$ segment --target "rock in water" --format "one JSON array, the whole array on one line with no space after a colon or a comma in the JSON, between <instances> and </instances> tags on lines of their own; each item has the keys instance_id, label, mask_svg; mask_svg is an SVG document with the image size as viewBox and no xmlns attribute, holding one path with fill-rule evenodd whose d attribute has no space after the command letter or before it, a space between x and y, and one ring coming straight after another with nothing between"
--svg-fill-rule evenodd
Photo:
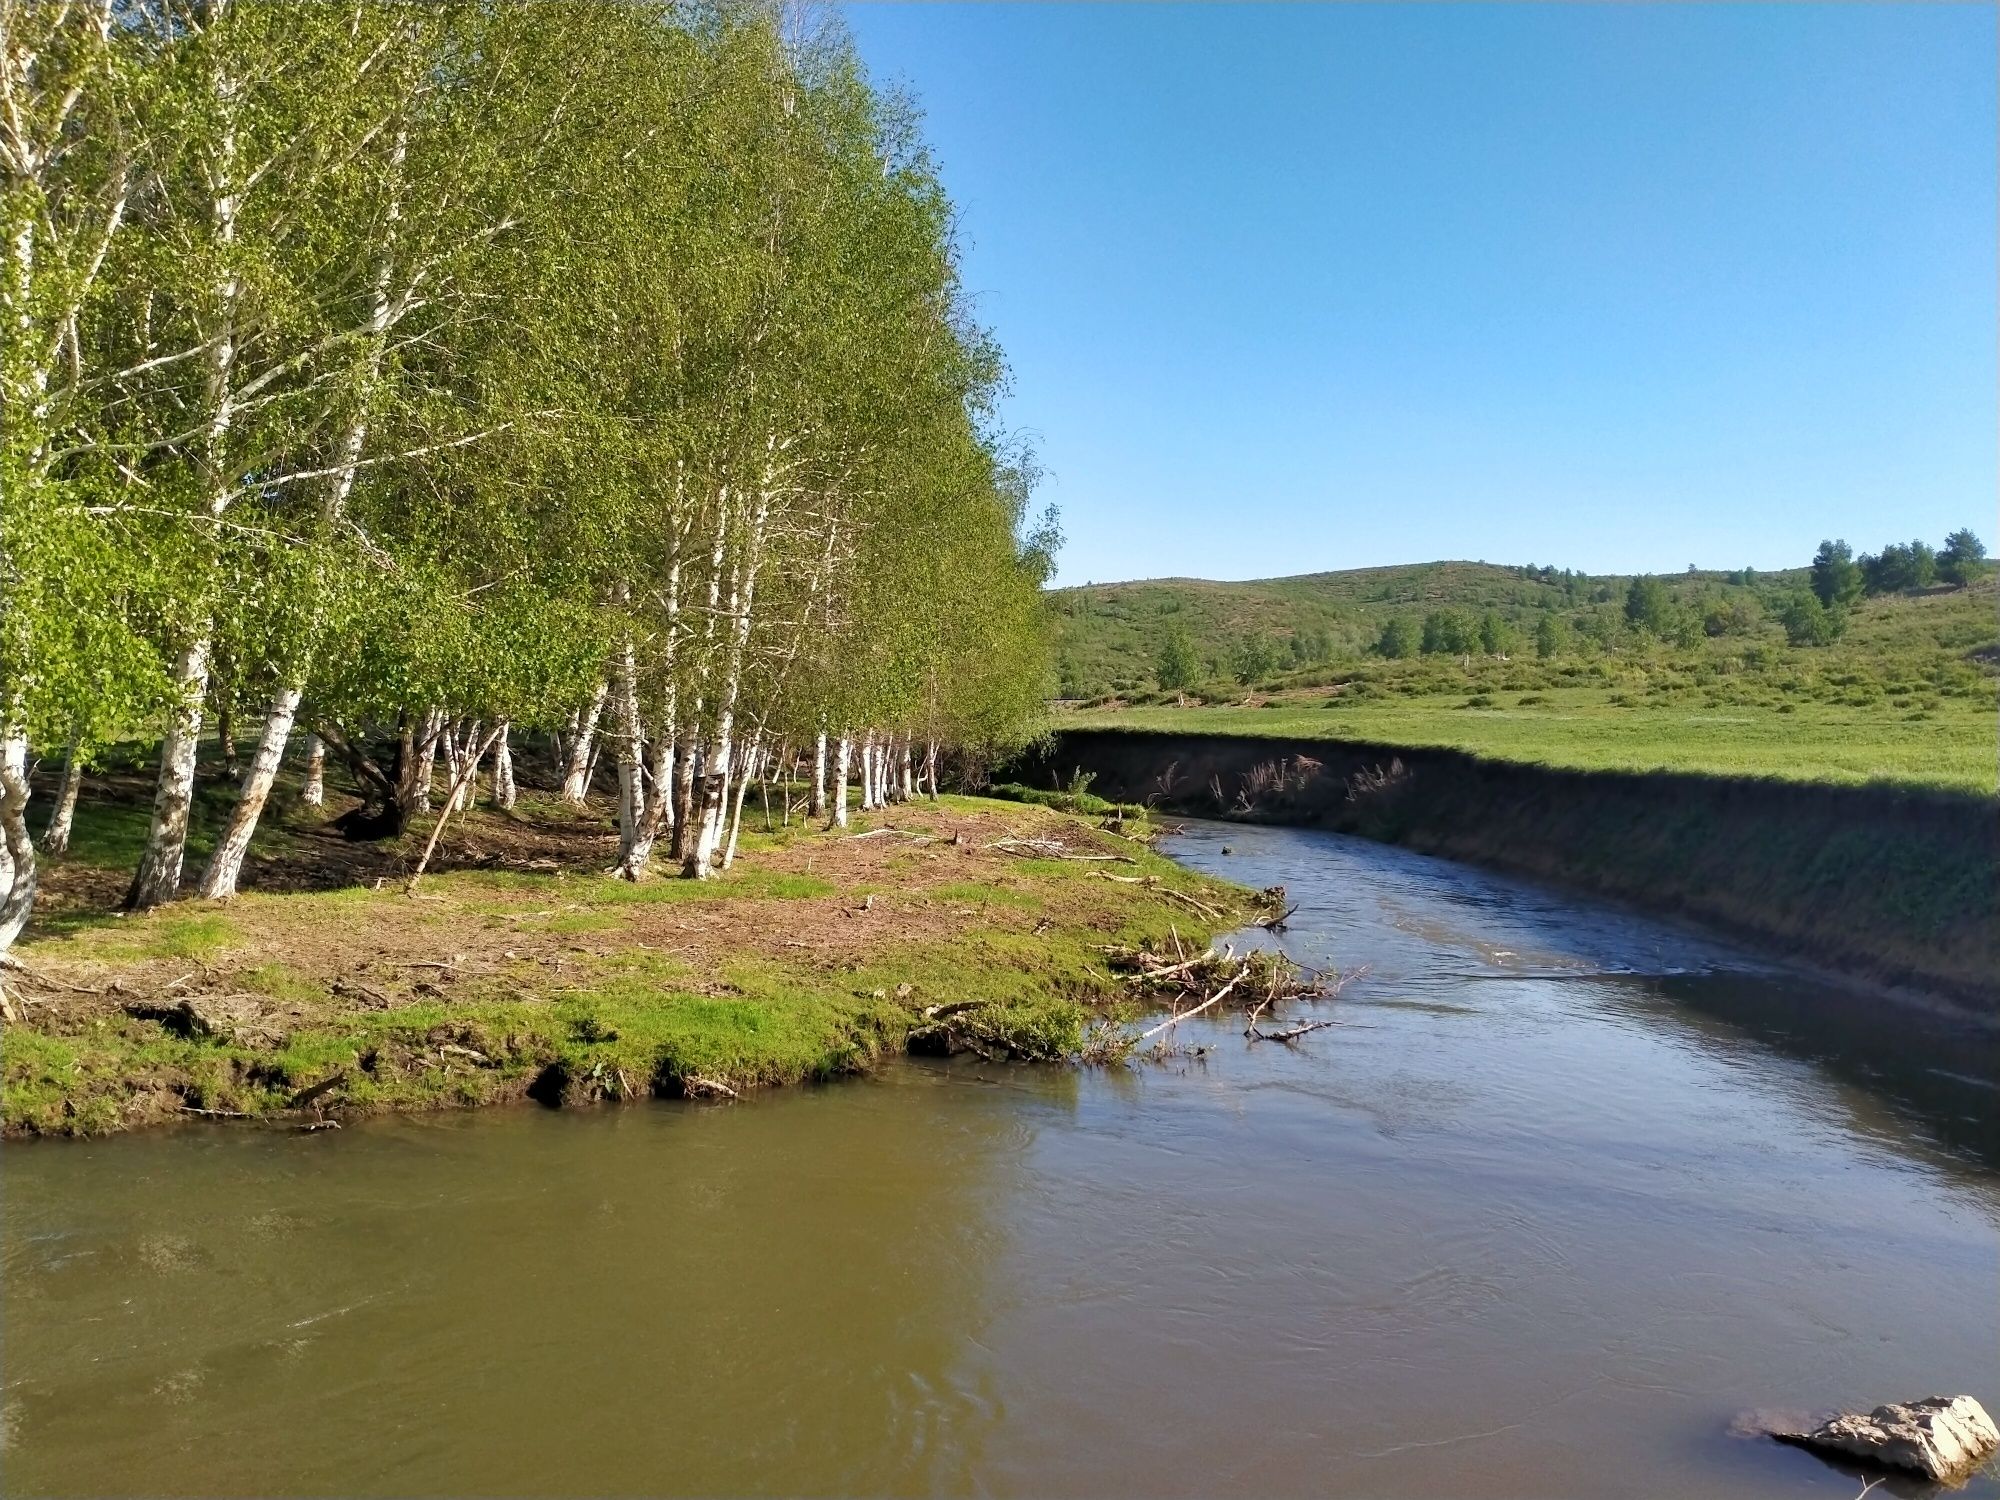
<instances>
[{"instance_id":1,"label":"rock in water","mask_svg":"<svg viewBox=\"0 0 2000 1500\"><path fill-rule=\"evenodd\" d=\"M1808 1431L1773 1435L1813 1450L1861 1458L1888 1467L1912 1471L1936 1482L1960 1482L2000 1448L2000 1430L1977 1400L1967 1395L1950 1397L1931 1397L1904 1404L1886 1404L1867 1414L1840 1413Z\"/></svg>"}]
</instances>

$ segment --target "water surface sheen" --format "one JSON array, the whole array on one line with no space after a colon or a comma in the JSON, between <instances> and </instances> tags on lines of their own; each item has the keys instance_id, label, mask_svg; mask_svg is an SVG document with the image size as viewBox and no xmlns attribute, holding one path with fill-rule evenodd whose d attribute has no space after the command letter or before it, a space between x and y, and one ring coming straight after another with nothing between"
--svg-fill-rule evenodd
<instances>
[{"instance_id":1,"label":"water surface sheen","mask_svg":"<svg viewBox=\"0 0 2000 1500\"><path fill-rule=\"evenodd\" d=\"M1175 853L1255 886L1283 882L1301 905L1283 944L1303 962L1370 969L1323 1013L1343 1022L1290 1048L1244 1041L1240 1019L1183 1027L1205 1056L1121 1073L910 1063L872 1079L716 1107L666 1104L560 1115L531 1108L368 1122L317 1137L210 1128L4 1152L4 1477L8 1493L1357 1495L1852 1496L1860 1481L1799 1452L1729 1434L1739 1413L1969 1391L2000 1407L2000 1062L1993 1040L1910 1019L1686 932L1450 864L1324 833L1192 824Z\"/></svg>"}]
</instances>

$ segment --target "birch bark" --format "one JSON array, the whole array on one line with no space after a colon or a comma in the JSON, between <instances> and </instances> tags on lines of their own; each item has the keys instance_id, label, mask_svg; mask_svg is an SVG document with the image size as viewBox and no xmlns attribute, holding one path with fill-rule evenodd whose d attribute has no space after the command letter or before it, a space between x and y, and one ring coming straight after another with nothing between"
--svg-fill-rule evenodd
<instances>
[{"instance_id":1,"label":"birch bark","mask_svg":"<svg viewBox=\"0 0 2000 1500\"><path fill-rule=\"evenodd\" d=\"M12 733L0 740L0 955L5 955L23 930L32 909L38 882L37 859L28 830L27 812L31 791L27 768L27 743L24 735Z\"/></svg>"},{"instance_id":2,"label":"birch bark","mask_svg":"<svg viewBox=\"0 0 2000 1500\"><path fill-rule=\"evenodd\" d=\"M307 740L305 777L301 795L302 804L311 807L323 807L325 798L324 789L325 742L318 734L310 734Z\"/></svg>"},{"instance_id":3,"label":"birch bark","mask_svg":"<svg viewBox=\"0 0 2000 1500\"><path fill-rule=\"evenodd\" d=\"M766 528L773 500L772 479L768 467L759 488L744 544L744 553L731 588L731 627L725 668L717 706L716 729L710 757L704 767L704 795L700 828L683 873L704 879L712 867L720 837L731 772L732 736L763 553ZM775 442L775 438L767 443L767 454Z\"/></svg>"},{"instance_id":4,"label":"birch bark","mask_svg":"<svg viewBox=\"0 0 2000 1500\"><path fill-rule=\"evenodd\" d=\"M240 792L203 877L199 893L207 900L225 900L234 897L243 862L259 817L274 781L301 695L297 689L283 689L278 695L251 763L243 775Z\"/></svg>"},{"instance_id":5,"label":"birch bark","mask_svg":"<svg viewBox=\"0 0 2000 1500\"><path fill-rule=\"evenodd\" d=\"M602 679L597 685L591 702L585 707L569 747L569 755L561 792L561 800L568 805L582 806L586 798L590 771L593 764L596 730L610 690L609 679Z\"/></svg>"},{"instance_id":6,"label":"birch bark","mask_svg":"<svg viewBox=\"0 0 2000 1500\"><path fill-rule=\"evenodd\" d=\"M173 679L178 698L161 751L161 760L147 843L124 902L127 909L145 910L169 900L179 889L194 787L195 759L201 728L201 690L206 684L208 669L208 641L205 629L178 657Z\"/></svg>"},{"instance_id":7,"label":"birch bark","mask_svg":"<svg viewBox=\"0 0 2000 1500\"><path fill-rule=\"evenodd\" d=\"M510 722L504 718L500 721L494 749L493 794L494 806L503 811L510 811L517 805L517 794L509 736Z\"/></svg>"},{"instance_id":8,"label":"birch bark","mask_svg":"<svg viewBox=\"0 0 2000 1500\"><path fill-rule=\"evenodd\" d=\"M744 803L750 784L757 775L763 754L754 738L743 759L743 769L738 778L734 796L728 836L720 861L722 870L728 870L734 862Z\"/></svg>"},{"instance_id":9,"label":"birch bark","mask_svg":"<svg viewBox=\"0 0 2000 1500\"><path fill-rule=\"evenodd\" d=\"M848 801L848 787L850 775L850 765L853 743L851 734L843 732L838 741L835 773L832 794L832 826L844 828L849 824Z\"/></svg>"},{"instance_id":10,"label":"birch bark","mask_svg":"<svg viewBox=\"0 0 2000 1500\"><path fill-rule=\"evenodd\" d=\"M642 771L643 740L638 696L636 655L629 632L622 639L617 660L617 762L619 786L620 868L627 866L642 837L647 804Z\"/></svg>"},{"instance_id":11,"label":"birch bark","mask_svg":"<svg viewBox=\"0 0 2000 1500\"><path fill-rule=\"evenodd\" d=\"M49 824L43 835L42 849L49 854L67 853L80 786L82 763L79 740L73 737L66 753L63 774Z\"/></svg>"}]
</instances>

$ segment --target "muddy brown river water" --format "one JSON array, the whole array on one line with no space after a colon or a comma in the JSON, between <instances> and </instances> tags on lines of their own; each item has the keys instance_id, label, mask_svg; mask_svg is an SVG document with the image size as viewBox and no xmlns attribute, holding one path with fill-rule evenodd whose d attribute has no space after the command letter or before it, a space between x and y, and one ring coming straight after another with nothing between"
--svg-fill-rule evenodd
<instances>
[{"instance_id":1,"label":"muddy brown river water","mask_svg":"<svg viewBox=\"0 0 2000 1500\"><path fill-rule=\"evenodd\" d=\"M1283 945L1305 963L1370 967L1296 1048L1244 1041L1239 1018L1183 1026L1205 1057L1111 1073L910 1062L873 1078L716 1106L665 1104L565 1114L532 1108L366 1122L318 1137L211 1128L4 1150L3 1472L7 1494L876 1495L1853 1496L1861 1478L1731 1428L1743 1413L1967 1391L2000 1408L2000 1040L1901 1014L1682 930L1441 861L1312 831L1192 825L1174 852L1251 885L1285 884L1301 905Z\"/></svg>"}]
</instances>

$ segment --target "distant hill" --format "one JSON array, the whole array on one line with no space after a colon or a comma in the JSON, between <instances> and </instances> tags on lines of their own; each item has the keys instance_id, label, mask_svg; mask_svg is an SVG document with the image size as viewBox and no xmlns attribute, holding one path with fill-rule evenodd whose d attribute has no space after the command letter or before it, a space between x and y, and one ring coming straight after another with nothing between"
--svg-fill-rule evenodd
<instances>
[{"instance_id":1,"label":"distant hill","mask_svg":"<svg viewBox=\"0 0 2000 1500\"><path fill-rule=\"evenodd\" d=\"M1235 582L1175 578L1089 585L1054 591L1063 697L1086 698L1150 687L1155 683L1160 654L1172 634L1183 633L1199 662L1198 678L1229 678L1243 653L1266 649L1272 660L1255 677L1360 657L1372 652L1388 620L1403 615L1419 626L1431 612L1456 612L1474 622L1496 614L1516 636L1530 637L1543 614L1561 613L1575 629L1621 617L1630 575L1587 575L1554 569L1445 561ZM1693 571L1660 579L1678 605L1693 610L1747 601L1752 608L1805 582L1805 568L1769 573Z\"/></svg>"}]
</instances>

